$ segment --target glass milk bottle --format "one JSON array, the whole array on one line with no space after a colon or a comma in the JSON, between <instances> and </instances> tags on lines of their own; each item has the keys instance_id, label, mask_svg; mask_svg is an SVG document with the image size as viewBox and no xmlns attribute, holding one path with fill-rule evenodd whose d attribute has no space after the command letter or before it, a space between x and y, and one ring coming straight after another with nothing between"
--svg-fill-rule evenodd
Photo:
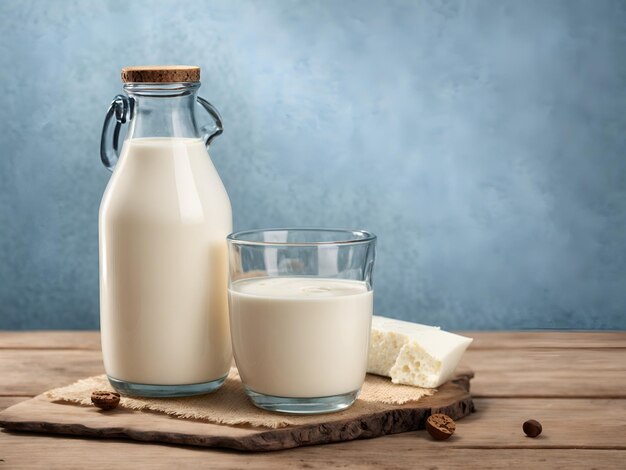
<instances>
[{"instance_id":1,"label":"glass milk bottle","mask_svg":"<svg viewBox=\"0 0 626 470\"><path fill-rule=\"evenodd\" d=\"M101 337L105 370L110 382L118 391L130 395L159 397L184 396L210 392L221 386L229 370L232 359L228 316L227 283L228 274L226 236L232 231L232 215L230 201L220 178L208 155L207 149L212 140L223 131L220 116L210 103L198 96L200 67L175 66L123 68L122 73L125 94L115 97L106 116L101 139L101 157L105 166L113 172L102 199L99 216L100 295ZM200 128L195 117L197 102L213 117L210 125ZM126 123L128 127L126 137L119 151L120 131Z\"/></svg>"}]
</instances>

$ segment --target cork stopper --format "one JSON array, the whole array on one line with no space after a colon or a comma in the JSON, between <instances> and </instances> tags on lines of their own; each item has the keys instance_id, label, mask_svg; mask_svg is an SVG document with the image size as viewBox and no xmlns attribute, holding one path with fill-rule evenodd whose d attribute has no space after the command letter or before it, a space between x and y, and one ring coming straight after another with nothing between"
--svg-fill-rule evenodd
<instances>
[{"instance_id":1,"label":"cork stopper","mask_svg":"<svg viewBox=\"0 0 626 470\"><path fill-rule=\"evenodd\" d=\"M134 66L122 68L121 75L122 81L125 83L133 82L134 83L162 83L185 82L195 82L200 80L200 66L153 65L155 66Z\"/></svg>"}]
</instances>

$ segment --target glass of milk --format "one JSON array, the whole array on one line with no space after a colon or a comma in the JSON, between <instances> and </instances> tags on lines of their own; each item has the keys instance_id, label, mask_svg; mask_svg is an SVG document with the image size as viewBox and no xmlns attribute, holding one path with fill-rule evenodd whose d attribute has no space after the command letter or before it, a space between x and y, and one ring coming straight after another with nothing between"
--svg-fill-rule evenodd
<instances>
[{"instance_id":1,"label":"glass of milk","mask_svg":"<svg viewBox=\"0 0 626 470\"><path fill-rule=\"evenodd\" d=\"M324 413L342 410L350 406L357 396L365 379L373 303L373 273L376 237L369 232L334 229L268 229L239 232L228 236L229 262L229 306L234 357L247 394L256 406L273 411L302 414Z\"/></svg>"}]
</instances>

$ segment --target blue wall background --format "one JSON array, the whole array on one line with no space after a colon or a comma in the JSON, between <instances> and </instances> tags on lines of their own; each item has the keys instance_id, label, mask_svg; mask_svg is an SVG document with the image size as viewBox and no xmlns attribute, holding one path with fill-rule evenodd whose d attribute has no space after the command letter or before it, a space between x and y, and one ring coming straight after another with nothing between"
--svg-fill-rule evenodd
<instances>
[{"instance_id":1,"label":"blue wall background","mask_svg":"<svg viewBox=\"0 0 626 470\"><path fill-rule=\"evenodd\" d=\"M94 328L98 327L97 210L109 174L99 163L99 137L106 106L121 89L119 71L124 64L189 63L203 66L202 92L223 114L226 132L213 146L212 155L233 201L236 229L275 226L319 225L369 228L380 236L376 276L377 313L455 328L626 328L626 1L258 1L1 1L0 9L0 328Z\"/></svg>"}]
</instances>

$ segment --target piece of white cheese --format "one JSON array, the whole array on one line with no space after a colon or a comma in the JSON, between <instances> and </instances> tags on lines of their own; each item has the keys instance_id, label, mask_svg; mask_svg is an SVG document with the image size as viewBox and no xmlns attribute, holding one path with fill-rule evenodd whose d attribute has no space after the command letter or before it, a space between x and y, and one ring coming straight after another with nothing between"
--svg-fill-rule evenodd
<instances>
[{"instance_id":1,"label":"piece of white cheese","mask_svg":"<svg viewBox=\"0 0 626 470\"><path fill-rule=\"evenodd\" d=\"M368 373L376 374L391 377L393 383L412 385L429 388L435 388L449 380L472 339L440 330L440 328L377 316L373 316L368 361Z\"/></svg>"}]
</instances>

